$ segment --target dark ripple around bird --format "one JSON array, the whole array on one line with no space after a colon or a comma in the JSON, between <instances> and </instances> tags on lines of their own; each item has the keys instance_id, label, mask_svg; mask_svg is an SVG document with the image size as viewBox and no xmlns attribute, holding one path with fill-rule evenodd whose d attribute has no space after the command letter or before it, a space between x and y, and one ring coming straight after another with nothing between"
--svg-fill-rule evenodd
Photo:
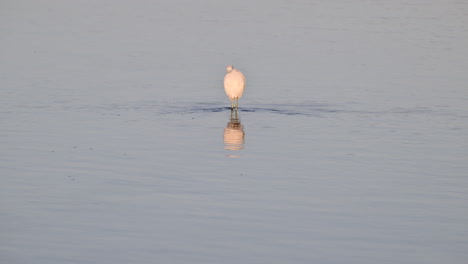
<instances>
[{"instance_id":1,"label":"dark ripple around bird","mask_svg":"<svg viewBox=\"0 0 468 264\"><path fill-rule=\"evenodd\" d=\"M319 103L304 103L300 104L256 104L252 106L248 104L239 107L238 112L241 113L265 113L292 116L319 116L325 114L345 112L347 111L345 109L335 106ZM214 113L231 111L231 107L220 106L220 103L201 103L194 105L185 107L181 106L176 109L173 113ZM172 112L166 112L167 115Z\"/></svg>"}]
</instances>

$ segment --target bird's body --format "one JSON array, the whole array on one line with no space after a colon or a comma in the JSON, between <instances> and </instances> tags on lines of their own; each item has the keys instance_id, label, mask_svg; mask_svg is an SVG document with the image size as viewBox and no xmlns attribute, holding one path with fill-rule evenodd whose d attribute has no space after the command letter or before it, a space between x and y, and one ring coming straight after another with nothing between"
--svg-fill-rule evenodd
<instances>
[{"instance_id":1,"label":"bird's body","mask_svg":"<svg viewBox=\"0 0 468 264\"><path fill-rule=\"evenodd\" d=\"M230 65L226 67L227 74L225 76L224 81L224 85L225 91L227 95L231 102L231 108L238 108L238 100L242 97L245 86L245 77L240 71L236 69L231 65Z\"/></svg>"}]
</instances>

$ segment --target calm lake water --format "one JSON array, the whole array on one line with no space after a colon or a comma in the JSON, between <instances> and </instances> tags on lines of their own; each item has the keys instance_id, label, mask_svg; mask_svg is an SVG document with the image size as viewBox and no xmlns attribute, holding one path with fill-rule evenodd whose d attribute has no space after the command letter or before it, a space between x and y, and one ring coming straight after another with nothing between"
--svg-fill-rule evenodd
<instances>
[{"instance_id":1,"label":"calm lake water","mask_svg":"<svg viewBox=\"0 0 468 264\"><path fill-rule=\"evenodd\" d=\"M464 263L468 258L468 2L464 1L165 1L3 1L0 5L0 263L38 263L340 263ZM247 76L247 87L238 112L231 113L222 82L227 64L233 64Z\"/></svg>"}]
</instances>

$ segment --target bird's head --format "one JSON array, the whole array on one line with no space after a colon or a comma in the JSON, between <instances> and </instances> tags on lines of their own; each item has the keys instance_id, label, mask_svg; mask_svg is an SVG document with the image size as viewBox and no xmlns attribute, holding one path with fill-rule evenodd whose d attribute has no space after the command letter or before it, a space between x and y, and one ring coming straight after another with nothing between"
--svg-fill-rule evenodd
<instances>
[{"instance_id":1,"label":"bird's head","mask_svg":"<svg viewBox=\"0 0 468 264\"><path fill-rule=\"evenodd\" d=\"M232 71L234 67L232 65L228 65L226 68L227 73L228 73Z\"/></svg>"}]
</instances>

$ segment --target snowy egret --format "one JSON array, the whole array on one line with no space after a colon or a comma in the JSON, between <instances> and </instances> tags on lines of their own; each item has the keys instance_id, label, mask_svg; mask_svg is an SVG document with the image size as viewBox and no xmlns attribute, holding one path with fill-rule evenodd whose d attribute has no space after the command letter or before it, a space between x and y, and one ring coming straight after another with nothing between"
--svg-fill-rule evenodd
<instances>
[{"instance_id":1,"label":"snowy egret","mask_svg":"<svg viewBox=\"0 0 468 264\"><path fill-rule=\"evenodd\" d=\"M231 109L238 108L238 101L242 96L245 86L245 77L240 71L236 69L231 65L230 65L226 67L227 74L225 76L224 81L224 85L225 91L227 95L231 102Z\"/></svg>"}]
</instances>

